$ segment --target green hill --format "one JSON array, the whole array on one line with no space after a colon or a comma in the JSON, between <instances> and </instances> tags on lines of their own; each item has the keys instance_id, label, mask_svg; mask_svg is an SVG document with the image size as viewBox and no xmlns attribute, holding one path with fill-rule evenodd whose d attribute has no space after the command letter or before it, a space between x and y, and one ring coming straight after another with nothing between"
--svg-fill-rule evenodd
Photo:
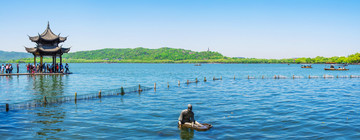
<instances>
[{"instance_id":1,"label":"green hill","mask_svg":"<svg viewBox=\"0 0 360 140\"><path fill-rule=\"evenodd\" d=\"M360 53L356 53L348 56L334 57L324 57L318 56L314 58L306 58L304 57L295 59L291 58L285 59L268 59L246 58L232 58L224 56L217 52L207 51L197 52L189 50L182 49L168 48L150 49L146 48L135 48L133 49L128 48L124 49L104 49L88 51L82 51L65 54L63 56L63 63L101 63L105 62L110 63L324 63L328 62L343 63L351 63L356 64L360 63ZM32 55L25 53L7 52L7 54L12 53L16 53L12 55L7 57L8 62L15 63L19 62L28 63L33 63ZM44 62L51 63L52 61L50 57L44 57ZM22 59L14 60L8 60L11 59L16 59L15 56ZM37 58L37 62L40 62L39 58Z\"/></svg>"},{"instance_id":2,"label":"green hill","mask_svg":"<svg viewBox=\"0 0 360 140\"><path fill-rule=\"evenodd\" d=\"M135 48L133 49L127 48L125 49L106 49L87 51L82 51L71 53L65 54L64 53L63 58L68 59L75 59L98 60L170 60L174 61L185 60L202 60L217 59L221 59L225 57L221 54L217 52L205 51L200 52L196 52L189 50L182 49L166 48L153 49L143 48Z\"/></svg>"},{"instance_id":3,"label":"green hill","mask_svg":"<svg viewBox=\"0 0 360 140\"><path fill-rule=\"evenodd\" d=\"M5 62L9 60L15 60L23 58L29 58L33 57L33 55L28 53L18 52L12 52L0 51L0 62Z\"/></svg>"}]
</instances>

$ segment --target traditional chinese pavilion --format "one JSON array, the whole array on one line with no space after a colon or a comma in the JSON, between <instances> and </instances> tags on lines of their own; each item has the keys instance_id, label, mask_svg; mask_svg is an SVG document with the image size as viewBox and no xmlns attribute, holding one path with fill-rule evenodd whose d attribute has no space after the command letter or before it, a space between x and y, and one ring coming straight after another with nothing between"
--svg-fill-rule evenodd
<instances>
[{"instance_id":1,"label":"traditional chinese pavilion","mask_svg":"<svg viewBox=\"0 0 360 140\"><path fill-rule=\"evenodd\" d=\"M40 57L40 66L44 65L43 64L43 57L46 56L52 56L53 60L53 66L55 66L56 62L56 58L59 57L60 59L60 66L62 63L62 56L64 53L68 53L70 50L70 48L62 48L62 44L60 47L59 44L61 43L65 41L66 41L67 37L61 37L59 33L58 35L55 34L51 31L49 23L48 24L46 29L42 34L38 34L37 36L30 37L29 35L29 38L31 41L36 43L36 47L32 48L29 48L25 47L26 51L33 54L34 56L34 65L36 65L36 58L37 56Z\"/></svg>"}]
</instances>

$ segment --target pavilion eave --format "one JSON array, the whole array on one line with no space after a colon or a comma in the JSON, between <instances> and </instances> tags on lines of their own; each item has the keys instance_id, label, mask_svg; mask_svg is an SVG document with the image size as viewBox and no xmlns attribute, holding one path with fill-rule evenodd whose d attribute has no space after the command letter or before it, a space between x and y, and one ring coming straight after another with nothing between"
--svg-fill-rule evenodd
<instances>
[{"instance_id":1,"label":"pavilion eave","mask_svg":"<svg viewBox=\"0 0 360 140\"><path fill-rule=\"evenodd\" d=\"M58 47L51 49L45 49L41 47L29 48L25 47L25 48L28 53L32 53L33 55L40 56L52 56L57 55L55 56L60 56L64 53L68 53L70 50L70 48L62 48Z\"/></svg>"}]
</instances>

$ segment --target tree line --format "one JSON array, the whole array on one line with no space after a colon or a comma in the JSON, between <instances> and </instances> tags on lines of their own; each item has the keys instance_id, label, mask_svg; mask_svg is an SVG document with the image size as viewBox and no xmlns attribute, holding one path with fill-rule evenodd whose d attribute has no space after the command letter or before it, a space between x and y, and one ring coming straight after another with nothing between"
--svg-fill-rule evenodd
<instances>
[{"instance_id":1,"label":"tree line","mask_svg":"<svg viewBox=\"0 0 360 140\"><path fill-rule=\"evenodd\" d=\"M277 59L269 59L247 58L235 58L227 57L217 52L207 51L197 52L189 50L182 49L166 48L152 49L142 48L136 48L132 49L129 48L125 49L106 49L87 51L81 51L72 53L64 54L63 57L63 63L310 63L308 64L318 63L318 64L331 62L338 63L360 63L360 53L356 53L348 56L336 57L326 57L318 56L314 58L299 58ZM33 63L33 58L22 58L24 59L13 60L7 61L13 63ZM44 62L51 63L52 59L48 57L44 57ZM38 58L37 62L41 61Z\"/></svg>"}]
</instances>

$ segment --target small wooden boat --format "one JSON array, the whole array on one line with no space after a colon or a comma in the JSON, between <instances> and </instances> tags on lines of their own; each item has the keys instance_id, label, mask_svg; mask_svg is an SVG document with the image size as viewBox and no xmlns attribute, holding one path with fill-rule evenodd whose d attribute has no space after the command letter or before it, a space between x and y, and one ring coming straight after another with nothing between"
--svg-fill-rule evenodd
<instances>
[{"instance_id":1,"label":"small wooden boat","mask_svg":"<svg viewBox=\"0 0 360 140\"><path fill-rule=\"evenodd\" d=\"M312 66L310 65L302 65L301 68L312 68Z\"/></svg>"},{"instance_id":2,"label":"small wooden boat","mask_svg":"<svg viewBox=\"0 0 360 140\"><path fill-rule=\"evenodd\" d=\"M193 66L201 66L201 63L198 63Z\"/></svg>"},{"instance_id":3,"label":"small wooden boat","mask_svg":"<svg viewBox=\"0 0 360 140\"><path fill-rule=\"evenodd\" d=\"M338 69L332 68L324 68L324 70L328 70L339 71L346 71L350 69L342 68L336 68Z\"/></svg>"},{"instance_id":4,"label":"small wooden boat","mask_svg":"<svg viewBox=\"0 0 360 140\"><path fill-rule=\"evenodd\" d=\"M199 125L194 124L192 127L191 123L184 123L186 124L182 124L181 127L184 128L188 128L193 129L199 131L204 131L208 130L213 127L211 124L203 123L201 123L201 126Z\"/></svg>"},{"instance_id":5,"label":"small wooden boat","mask_svg":"<svg viewBox=\"0 0 360 140\"><path fill-rule=\"evenodd\" d=\"M350 69L347 69L344 67L348 65L346 64L338 64L330 63L326 63L329 65L330 64L330 67L328 68L324 68L324 70L339 71L346 71Z\"/></svg>"}]
</instances>

